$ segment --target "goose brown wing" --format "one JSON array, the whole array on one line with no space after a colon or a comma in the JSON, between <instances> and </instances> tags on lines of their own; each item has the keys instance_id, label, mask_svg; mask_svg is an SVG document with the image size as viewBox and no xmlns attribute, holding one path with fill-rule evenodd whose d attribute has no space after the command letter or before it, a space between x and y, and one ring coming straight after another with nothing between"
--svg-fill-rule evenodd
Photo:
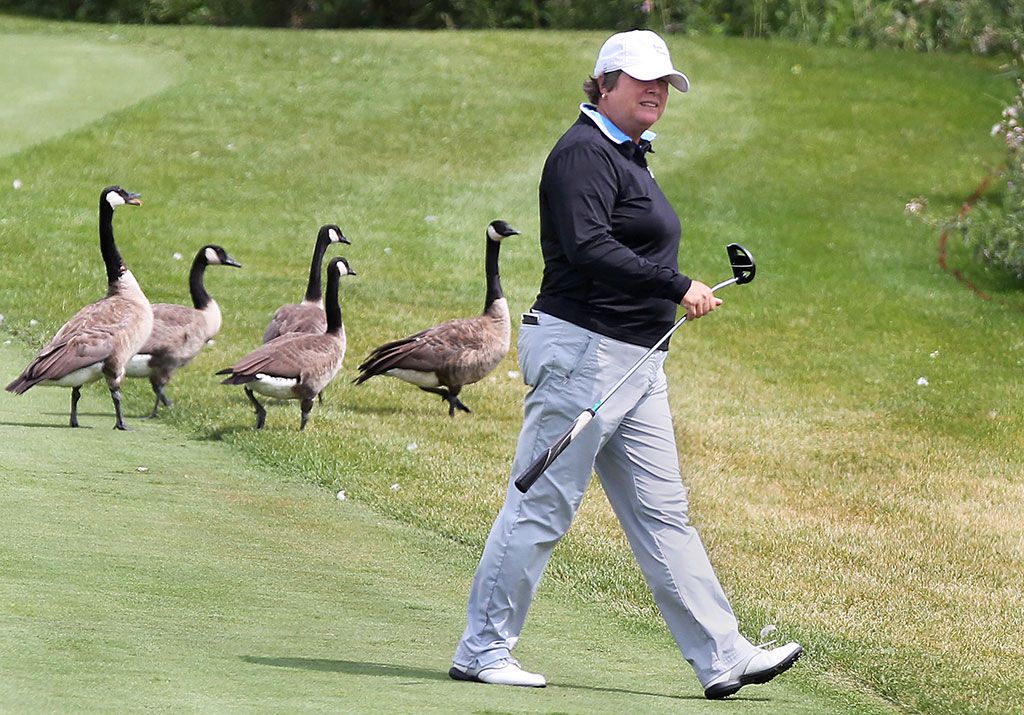
<instances>
[{"instance_id":1,"label":"goose brown wing","mask_svg":"<svg viewBox=\"0 0 1024 715\"><path fill-rule=\"evenodd\" d=\"M315 305L303 304L289 304L278 309L264 333L264 343L280 336L293 333L310 334L321 334L325 332L327 327L326 313L323 309Z\"/></svg>"},{"instance_id":2,"label":"goose brown wing","mask_svg":"<svg viewBox=\"0 0 1024 715\"><path fill-rule=\"evenodd\" d=\"M199 341L199 349L202 345L201 337L205 328L201 314L193 308L175 304L153 304L154 317L153 328L149 338L139 351L141 353L176 352L187 346L191 342Z\"/></svg>"},{"instance_id":3,"label":"goose brown wing","mask_svg":"<svg viewBox=\"0 0 1024 715\"><path fill-rule=\"evenodd\" d=\"M316 354L324 336L306 335L283 335L252 351L236 363L229 371L236 376L254 376L258 374L264 374L276 377L293 378L300 378L310 356Z\"/></svg>"},{"instance_id":4,"label":"goose brown wing","mask_svg":"<svg viewBox=\"0 0 1024 715\"><path fill-rule=\"evenodd\" d=\"M373 351L359 368L363 372L370 374L381 374L391 369L397 368L427 372L442 370L449 364L457 360L466 349L478 349L482 343L482 336L472 330L467 330L466 326L471 320L456 319L448 321L403 339L384 344Z\"/></svg>"},{"instance_id":5,"label":"goose brown wing","mask_svg":"<svg viewBox=\"0 0 1024 715\"><path fill-rule=\"evenodd\" d=\"M117 338L132 326L136 311L132 310L121 311L117 302L107 299L84 307L63 325L23 372L23 377L30 381L59 379L79 369L107 359L117 347Z\"/></svg>"}]
</instances>

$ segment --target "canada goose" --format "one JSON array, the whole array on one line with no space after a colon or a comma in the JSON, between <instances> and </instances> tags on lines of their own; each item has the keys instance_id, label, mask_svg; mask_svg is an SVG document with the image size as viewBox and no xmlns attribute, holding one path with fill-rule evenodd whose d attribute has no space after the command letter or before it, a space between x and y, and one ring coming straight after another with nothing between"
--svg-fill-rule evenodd
<instances>
[{"instance_id":1,"label":"canada goose","mask_svg":"<svg viewBox=\"0 0 1024 715\"><path fill-rule=\"evenodd\" d=\"M161 303L153 304L153 329L149 338L127 365L126 376L135 378L148 377L157 400L149 417L156 418L161 403L168 408L171 404L163 390L176 370L190 362L201 350L206 343L219 332L222 321L221 311L204 286L204 274L208 265L242 266L219 245L207 245L200 249L195 256L189 275L189 286L193 309L183 305Z\"/></svg>"},{"instance_id":2,"label":"canada goose","mask_svg":"<svg viewBox=\"0 0 1024 715\"><path fill-rule=\"evenodd\" d=\"M15 380L5 388L19 395L37 384L72 387L70 427L78 427L77 410L81 386L104 377L111 394L116 414L115 428L125 430L121 407L120 387L128 360L147 341L153 325L153 310L134 276L124 263L115 243L112 222L115 208L121 205L142 205L138 194L131 193L117 186L109 186L101 192L99 204L99 223L100 247L107 274L108 288L106 297L83 308L64 325Z\"/></svg>"},{"instance_id":3,"label":"canada goose","mask_svg":"<svg viewBox=\"0 0 1024 715\"><path fill-rule=\"evenodd\" d=\"M262 341L266 343L284 334L293 333L321 334L325 332L327 324L322 291L322 265L324 256L329 245L333 243L352 244L337 225L329 224L321 227L318 234L311 263L306 293L302 303L282 305L275 313L265 330Z\"/></svg>"},{"instance_id":4,"label":"canada goose","mask_svg":"<svg viewBox=\"0 0 1024 715\"><path fill-rule=\"evenodd\" d=\"M442 397L449 405L449 415L454 416L456 409L471 412L457 396L463 386L477 382L493 370L507 353L510 346L511 324L508 306L502 291L498 268L500 244L504 238L521 233L504 221L497 220L490 223L487 230L486 267L487 289L483 314L472 318L453 319L405 338L384 344L374 349L359 367L360 373L354 381L357 385L377 375L391 375Z\"/></svg>"},{"instance_id":5,"label":"canada goose","mask_svg":"<svg viewBox=\"0 0 1024 715\"><path fill-rule=\"evenodd\" d=\"M222 384L244 385L245 392L256 412L256 429L264 428L266 413L265 409L254 396L254 392L278 399L299 399L301 403L301 420L300 431L305 428L315 398L333 379L341 367L346 347L346 339L339 299L339 278L345 275L356 275L344 257L335 257L328 264L328 275L326 311L326 331L316 335L299 333L282 335L252 351L231 367L215 373L229 375Z\"/></svg>"}]
</instances>

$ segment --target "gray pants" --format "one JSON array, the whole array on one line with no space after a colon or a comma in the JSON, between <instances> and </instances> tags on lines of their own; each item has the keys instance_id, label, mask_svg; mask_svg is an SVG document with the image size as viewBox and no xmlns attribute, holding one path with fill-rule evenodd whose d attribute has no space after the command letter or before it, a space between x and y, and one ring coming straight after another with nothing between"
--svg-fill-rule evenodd
<instances>
[{"instance_id":1,"label":"gray pants","mask_svg":"<svg viewBox=\"0 0 1024 715\"><path fill-rule=\"evenodd\" d=\"M555 544L568 529L595 470L621 524L662 615L679 648L703 685L757 651L738 631L737 622L695 529L688 522L687 492L681 480L663 367L665 353L658 351L602 406L595 418L524 496L509 482L506 500L490 532L469 596L467 625L453 660L457 666L476 669L509 657L520 635L530 605ZM525 382L532 387L524 402L524 419L511 472L516 476L556 440L578 414L596 402L647 350L598 334L545 314L538 314L539 325L522 325L518 341L520 368Z\"/></svg>"}]
</instances>

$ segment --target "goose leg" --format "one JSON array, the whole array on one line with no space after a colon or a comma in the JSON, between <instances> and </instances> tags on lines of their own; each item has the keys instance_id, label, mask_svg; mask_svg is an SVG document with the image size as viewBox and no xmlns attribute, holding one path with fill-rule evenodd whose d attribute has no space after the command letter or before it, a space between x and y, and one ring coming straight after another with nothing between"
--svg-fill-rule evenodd
<instances>
[{"instance_id":1,"label":"goose leg","mask_svg":"<svg viewBox=\"0 0 1024 715\"><path fill-rule=\"evenodd\" d=\"M261 405L255 397L253 391L247 387L244 390L245 394L252 404L256 413L256 429L262 429L265 424L266 412L265 408Z\"/></svg>"},{"instance_id":2,"label":"goose leg","mask_svg":"<svg viewBox=\"0 0 1024 715\"><path fill-rule=\"evenodd\" d=\"M457 396L459 390L451 391L445 388L425 387L421 387L420 389L440 396L443 400L447 402L449 406L449 416L453 418L457 408L467 413L471 413L471 410L461 402Z\"/></svg>"},{"instance_id":3,"label":"goose leg","mask_svg":"<svg viewBox=\"0 0 1024 715\"><path fill-rule=\"evenodd\" d=\"M77 416L77 407L81 394L80 386L76 386L72 388L71 399L71 403L70 426L74 428L79 427Z\"/></svg>"},{"instance_id":4,"label":"goose leg","mask_svg":"<svg viewBox=\"0 0 1024 715\"><path fill-rule=\"evenodd\" d=\"M321 390L321 392L317 394L318 405L319 403L322 407L323 401L323 393Z\"/></svg>"},{"instance_id":5,"label":"goose leg","mask_svg":"<svg viewBox=\"0 0 1024 715\"><path fill-rule=\"evenodd\" d=\"M116 416L115 427L113 428L123 431L127 431L128 429L124 422L123 417L121 403L121 394L119 389L111 390L111 396L114 404Z\"/></svg>"},{"instance_id":6,"label":"goose leg","mask_svg":"<svg viewBox=\"0 0 1024 715\"><path fill-rule=\"evenodd\" d=\"M313 407L313 398L301 399L301 419L300 432L305 429L310 413Z\"/></svg>"},{"instance_id":7,"label":"goose leg","mask_svg":"<svg viewBox=\"0 0 1024 715\"><path fill-rule=\"evenodd\" d=\"M150 380L152 388L156 398L153 410L148 416L150 419L158 417L158 409L162 403L165 407L170 407L171 403L163 392L162 386L155 378L151 377Z\"/></svg>"}]
</instances>

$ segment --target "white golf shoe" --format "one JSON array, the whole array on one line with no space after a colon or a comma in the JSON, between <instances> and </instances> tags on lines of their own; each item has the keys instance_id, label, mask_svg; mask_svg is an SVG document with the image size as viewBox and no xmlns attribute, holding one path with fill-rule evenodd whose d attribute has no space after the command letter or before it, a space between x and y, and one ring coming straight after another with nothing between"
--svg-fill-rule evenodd
<instances>
[{"instance_id":1,"label":"white golf shoe","mask_svg":"<svg viewBox=\"0 0 1024 715\"><path fill-rule=\"evenodd\" d=\"M705 685L704 695L708 699L720 699L732 695L745 685L766 683L776 676L789 669L800 657L803 653L802 647L793 641L785 645L769 650L762 650Z\"/></svg>"},{"instance_id":2,"label":"white golf shoe","mask_svg":"<svg viewBox=\"0 0 1024 715\"><path fill-rule=\"evenodd\" d=\"M516 660L510 658L497 661L477 670L464 668L453 664L448 673L450 678L457 680L494 684L541 688L546 686L546 678L542 675L528 672L522 669Z\"/></svg>"}]
</instances>

